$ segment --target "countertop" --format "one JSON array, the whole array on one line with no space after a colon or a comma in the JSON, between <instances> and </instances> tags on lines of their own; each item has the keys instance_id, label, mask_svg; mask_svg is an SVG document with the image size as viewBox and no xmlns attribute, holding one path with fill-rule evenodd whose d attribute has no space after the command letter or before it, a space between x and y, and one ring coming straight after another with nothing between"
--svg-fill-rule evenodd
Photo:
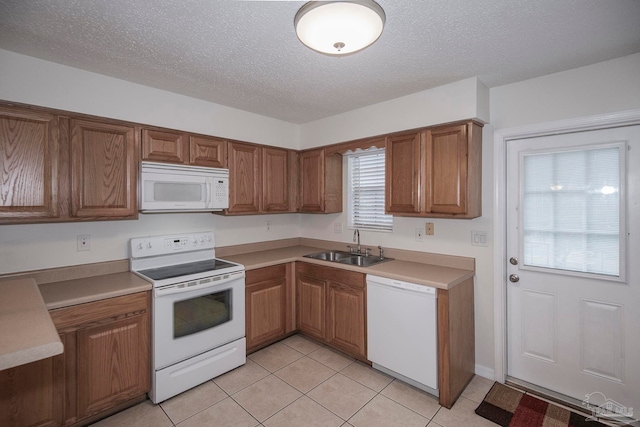
<instances>
[{"instance_id":1,"label":"countertop","mask_svg":"<svg viewBox=\"0 0 640 427\"><path fill-rule=\"evenodd\" d=\"M63 353L63 347L48 311L84 303L150 290L153 285L119 266L117 271L108 274L98 265L92 265L89 270L98 271L99 275L40 283L34 277L56 277L61 270L73 277L74 271L89 268L84 266L73 268L71 273L62 268L38 273L33 277L14 277L0 280L0 291L2 295L0 302L0 370L6 369ZM254 251L219 257L243 265L249 270L290 262L301 261L416 283L443 289L450 289L475 275L474 270L413 261L395 259L366 268L307 258L303 255L325 251L325 248L306 245L293 245L265 250Z\"/></svg>"},{"instance_id":2,"label":"countertop","mask_svg":"<svg viewBox=\"0 0 640 427\"><path fill-rule=\"evenodd\" d=\"M151 283L130 272L120 272L116 273L63 281L48 283L39 285L39 289L47 309L56 309L78 304L100 300L150 290L152 287Z\"/></svg>"},{"instance_id":3,"label":"countertop","mask_svg":"<svg viewBox=\"0 0 640 427\"><path fill-rule=\"evenodd\" d=\"M7 279L0 281L0 292L2 296L0 300L0 370L7 369L54 356L63 353L63 345L53 323L34 279L21 278L19 279Z\"/></svg>"},{"instance_id":4,"label":"countertop","mask_svg":"<svg viewBox=\"0 0 640 427\"><path fill-rule=\"evenodd\" d=\"M390 278L434 287L442 289L449 289L462 282L474 276L475 272L471 270L447 267L424 263L400 260L386 261L370 267L360 267L309 258L305 258L304 255L325 251L326 249L308 246L290 246L292 247L277 248L264 251L252 252L236 255L223 256L224 259L245 265L246 270L250 270L293 261L301 261Z\"/></svg>"}]
</instances>

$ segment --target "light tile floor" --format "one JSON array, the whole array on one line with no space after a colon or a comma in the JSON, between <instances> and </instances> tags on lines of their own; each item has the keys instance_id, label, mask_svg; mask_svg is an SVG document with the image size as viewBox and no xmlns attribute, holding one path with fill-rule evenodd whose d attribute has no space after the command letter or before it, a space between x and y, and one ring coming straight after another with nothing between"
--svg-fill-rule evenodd
<instances>
[{"instance_id":1,"label":"light tile floor","mask_svg":"<svg viewBox=\"0 0 640 427\"><path fill-rule=\"evenodd\" d=\"M232 427L313 427L365 427L409 427L413 426L446 427L482 426L495 427L492 423L476 415L474 411L494 382L476 375L451 410L441 407L436 398L330 349L297 334L248 356L245 365L157 405L153 405L149 400L96 423L96 427L126 426L147 427L197 427L201 426Z\"/></svg>"}]
</instances>

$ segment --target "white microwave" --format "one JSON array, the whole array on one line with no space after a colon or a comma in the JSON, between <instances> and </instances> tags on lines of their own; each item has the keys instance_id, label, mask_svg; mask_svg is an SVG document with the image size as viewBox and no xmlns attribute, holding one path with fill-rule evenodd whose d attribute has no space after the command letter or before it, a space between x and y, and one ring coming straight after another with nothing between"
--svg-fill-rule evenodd
<instances>
[{"instance_id":1,"label":"white microwave","mask_svg":"<svg viewBox=\"0 0 640 427\"><path fill-rule=\"evenodd\" d=\"M139 194L139 211L144 212L201 212L218 211L229 207L228 189L229 185L229 169L223 169L207 167L178 165L150 162L141 162L141 168Z\"/></svg>"}]
</instances>

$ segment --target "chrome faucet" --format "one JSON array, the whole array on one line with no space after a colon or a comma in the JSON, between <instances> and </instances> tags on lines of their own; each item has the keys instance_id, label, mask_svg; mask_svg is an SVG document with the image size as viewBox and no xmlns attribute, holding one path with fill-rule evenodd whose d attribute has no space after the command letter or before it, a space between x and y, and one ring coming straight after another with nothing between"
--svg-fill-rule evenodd
<instances>
[{"instance_id":1,"label":"chrome faucet","mask_svg":"<svg viewBox=\"0 0 640 427\"><path fill-rule=\"evenodd\" d=\"M353 240L354 243L357 242L356 253L360 254L361 253L360 236L359 229L355 229L354 231Z\"/></svg>"}]
</instances>

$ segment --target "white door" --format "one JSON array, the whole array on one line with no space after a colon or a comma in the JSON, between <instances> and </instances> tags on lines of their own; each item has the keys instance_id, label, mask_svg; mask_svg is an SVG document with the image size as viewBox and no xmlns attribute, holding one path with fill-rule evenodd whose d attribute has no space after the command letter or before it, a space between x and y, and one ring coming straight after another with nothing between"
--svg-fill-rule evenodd
<instances>
[{"instance_id":1,"label":"white door","mask_svg":"<svg viewBox=\"0 0 640 427\"><path fill-rule=\"evenodd\" d=\"M507 145L507 301L508 376L599 406L606 402L640 410L640 125L509 141Z\"/></svg>"}]
</instances>

